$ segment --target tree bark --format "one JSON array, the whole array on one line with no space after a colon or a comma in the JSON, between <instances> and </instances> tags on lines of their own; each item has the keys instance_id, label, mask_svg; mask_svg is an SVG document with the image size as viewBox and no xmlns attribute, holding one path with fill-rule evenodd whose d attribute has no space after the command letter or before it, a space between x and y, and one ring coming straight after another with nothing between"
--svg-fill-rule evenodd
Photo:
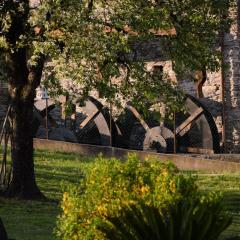
<instances>
[{"instance_id":1,"label":"tree bark","mask_svg":"<svg viewBox=\"0 0 240 240\"><path fill-rule=\"evenodd\" d=\"M29 100L24 102L22 99L15 99L12 102L11 118L12 130L12 146L11 150L13 167L12 170L12 179L10 183L10 186L7 192L7 197L15 197L25 199L38 199L44 197L40 191L36 183L35 178L34 166L33 157L33 137L32 133L33 111L33 101Z\"/></svg>"},{"instance_id":2,"label":"tree bark","mask_svg":"<svg viewBox=\"0 0 240 240\"><path fill-rule=\"evenodd\" d=\"M31 28L28 21L29 15L29 0L22 0L20 1L11 1L10 13L11 15L11 26L6 36L7 42L12 46L12 50L6 51L6 60L8 72L8 88L12 109L10 114L12 130L12 148L11 150L13 166L12 175L12 179L9 187L6 193L7 197L16 197L26 199L35 199L44 198L36 183L35 177L33 155L33 107L35 95L35 90L40 83L44 61L44 57L40 55L36 56L37 60L36 64L32 66L28 64L28 60L31 55L31 39L30 42L20 47L18 46L18 42L21 36L31 36Z\"/></svg>"},{"instance_id":3,"label":"tree bark","mask_svg":"<svg viewBox=\"0 0 240 240\"><path fill-rule=\"evenodd\" d=\"M9 188L6 193L6 197L15 197L25 199L40 199L44 198L43 194L40 191L36 183L35 177L33 155L33 107L35 95L35 89L40 83L43 61L36 67L29 69L27 65L27 49L19 49L14 53L7 54L7 60L9 71L9 79L8 86L10 99L11 109L10 115L12 131L12 144L11 148L12 160L12 177Z\"/></svg>"},{"instance_id":4,"label":"tree bark","mask_svg":"<svg viewBox=\"0 0 240 240\"><path fill-rule=\"evenodd\" d=\"M18 51L7 55L7 60L9 71L9 81L8 85L11 105L11 113L10 113L12 132L12 146L11 150L13 166L12 173L12 179L9 188L6 193L8 197L14 197L26 199L39 199L44 198L43 194L40 191L36 183L35 177L33 155L33 108L36 88L40 83L40 82L44 61L43 57L39 57L39 60L36 66L28 67L27 62L27 49L19 49Z\"/></svg>"}]
</instances>

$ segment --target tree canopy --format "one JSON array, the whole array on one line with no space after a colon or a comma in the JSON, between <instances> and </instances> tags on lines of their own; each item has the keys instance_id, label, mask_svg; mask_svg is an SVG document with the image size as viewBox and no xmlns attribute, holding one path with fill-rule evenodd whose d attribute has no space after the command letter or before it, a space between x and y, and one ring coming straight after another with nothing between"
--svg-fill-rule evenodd
<instances>
[{"instance_id":1,"label":"tree canopy","mask_svg":"<svg viewBox=\"0 0 240 240\"><path fill-rule=\"evenodd\" d=\"M119 94L139 103L144 102L146 98L151 99L156 99L161 95L161 100L166 102L169 108L178 105L177 93L165 75L161 81L155 81L150 73L146 69L142 59L138 59L132 48L135 43L155 38L160 38L162 54L171 59L174 65L174 70L179 74L189 71L200 70L204 68L213 71L219 68L220 53L217 44L219 33L228 27L229 19L222 17L232 3L226 0L183 0L147 0L120 0L109 1L103 0L85 0L81 1L75 0L54 0L30 1L30 5L25 1L8 1L4 0L0 7L1 21L0 46L8 51L16 51L21 48L28 48L28 65L39 65L38 61L43 55L54 63L54 77L49 79L48 86L56 91L57 79L66 79L72 81L77 86L78 95L83 98L87 96L91 90L97 90L104 96L111 99L116 99ZM11 19L14 14L26 19L23 32L15 32L15 40L9 39L9 35L11 31Z\"/></svg>"},{"instance_id":2,"label":"tree canopy","mask_svg":"<svg viewBox=\"0 0 240 240\"><path fill-rule=\"evenodd\" d=\"M8 196L15 196L25 198L37 198L42 197L35 180L33 157L33 107L36 89L41 82L43 69L46 62L52 61L51 75L47 83L49 88L55 90L60 94L62 90L58 79L70 80L78 91L77 95L84 99L92 90L96 90L110 101L117 100L121 96L136 103L140 106L147 106L146 102L153 102L159 99L165 103L167 109L174 111L181 107L180 101L181 95L165 75L157 77L153 74L147 71L144 59L139 59L134 46L138 43L143 43L158 38L162 55L170 59L177 74L189 71L205 69L213 71L219 68L220 52L217 44L220 32L228 28L229 19L225 14L234 2L234 0L74 0L0 0L0 52L4 57L6 68L6 75L11 105L12 149L13 168L11 185L8 189Z\"/></svg>"}]
</instances>

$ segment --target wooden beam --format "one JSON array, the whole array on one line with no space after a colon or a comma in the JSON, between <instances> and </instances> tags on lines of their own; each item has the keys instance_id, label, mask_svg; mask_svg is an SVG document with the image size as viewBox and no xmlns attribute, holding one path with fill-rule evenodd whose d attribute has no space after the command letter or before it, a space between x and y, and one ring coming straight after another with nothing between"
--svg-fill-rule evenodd
<instances>
[{"instance_id":1,"label":"wooden beam","mask_svg":"<svg viewBox=\"0 0 240 240\"><path fill-rule=\"evenodd\" d=\"M94 118L100 113L100 110L98 109L96 110L90 115L85 119L84 120L80 125L79 128L82 129Z\"/></svg>"},{"instance_id":2,"label":"wooden beam","mask_svg":"<svg viewBox=\"0 0 240 240\"><path fill-rule=\"evenodd\" d=\"M139 121L142 125L145 130L148 131L150 129L148 125L142 117L134 107L128 104L127 103L126 108L130 110L133 114Z\"/></svg>"},{"instance_id":3,"label":"wooden beam","mask_svg":"<svg viewBox=\"0 0 240 240\"><path fill-rule=\"evenodd\" d=\"M203 110L204 112L203 108L199 107L201 108L199 108L193 113L181 124L176 129L176 134L179 134L187 127L202 114ZM183 135L187 132L186 130ZM190 130L190 128L187 129Z\"/></svg>"}]
</instances>

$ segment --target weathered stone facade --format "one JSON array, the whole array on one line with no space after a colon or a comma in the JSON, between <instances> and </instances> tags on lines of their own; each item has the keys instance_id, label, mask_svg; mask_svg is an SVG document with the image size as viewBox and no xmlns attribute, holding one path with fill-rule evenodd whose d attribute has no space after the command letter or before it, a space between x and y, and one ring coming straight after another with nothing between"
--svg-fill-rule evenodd
<instances>
[{"instance_id":1,"label":"weathered stone facade","mask_svg":"<svg viewBox=\"0 0 240 240\"><path fill-rule=\"evenodd\" d=\"M224 67L222 71L211 73L207 73L207 79L203 86L203 98L198 99L206 106L213 117L217 126L223 149L224 152L229 152L240 153L240 1L238 0L237 3L237 7L231 10L230 14L233 20L233 23L228 33L224 33L222 45L223 61ZM185 80L178 83L186 93L197 96L197 89L196 84L192 81ZM165 71L172 73L171 66L167 65Z\"/></svg>"},{"instance_id":2,"label":"weathered stone facade","mask_svg":"<svg viewBox=\"0 0 240 240\"><path fill-rule=\"evenodd\" d=\"M206 82L203 87L204 98L202 100L208 108L214 118L220 134L222 143L224 146L224 152L233 152L237 153L240 152L240 79L240 34L239 30L240 24L240 18L239 14L240 10L240 0L237 3L237 8L232 9L230 13L231 16L234 21L228 33L224 33L222 46L224 70L214 73L208 73Z\"/></svg>"},{"instance_id":3,"label":"weathered stone facade","mask_svg":"<svg viewBox=\"0 0 240 240\"><path fill-rule=\"evenodd\" d=\"M233 18L237 20L232 26L229 33L226 33L224 39L224 63L229 67L224 73L225 87L224 91L225 99L225 118L226 140L226 150L230 152L240 152L240 144L239 146L240 140L240 35L239 28L240 26L239 21L240 1L238 1L238 8L231 12Z\"/></svg>"}]
</instances>

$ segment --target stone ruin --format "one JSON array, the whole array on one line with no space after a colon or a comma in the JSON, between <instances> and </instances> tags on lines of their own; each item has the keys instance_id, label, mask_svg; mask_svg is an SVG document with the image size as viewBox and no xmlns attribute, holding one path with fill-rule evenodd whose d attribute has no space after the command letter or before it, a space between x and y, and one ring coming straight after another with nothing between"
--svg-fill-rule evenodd
<instances>
[{"instance_id":1,"label":"stone ruin","mask_svg":"<svg viewBox=\"0 0 240 240\"><path fill-rule=\"evenodd\" d=\"M166 61L162 59L162 56L159 56L159 42L157 39L144 45L138 45L136 50L139 57L144 56L144 58L148 63L148 67L153 69L158 66L162 66L163 72L167 73L173 80L178 82L179 86L187 93L198 98L210 112L216 124L218 133L219 134L221 146L224 146L224 152L231 153L240 153L240 80L240 5L238 2L238 8L231 10L231 16L236 20L232 26L229 32L224 34L224 37L222 49L224 57L224 64L226 64L230 67L221 71L212 73L207 73L207 77L199 93L199 85L192 81L188 80L178 80L173 71L171 61ZM0 121L2 120L5 114L8 102L7 89L7 85L0 80ZM66 123L63 119L62 111L60 108L56 108L52 114L57 122L64 127L69 128L71 124ZM44 124L42 124L42 129L39 130L42 137L44 137ZM68 138L75 142L74 137L69 135L65 140ZM65 133L58 132L57 135L68 135L65 131Z\"/></svg>"}]
</instances>

